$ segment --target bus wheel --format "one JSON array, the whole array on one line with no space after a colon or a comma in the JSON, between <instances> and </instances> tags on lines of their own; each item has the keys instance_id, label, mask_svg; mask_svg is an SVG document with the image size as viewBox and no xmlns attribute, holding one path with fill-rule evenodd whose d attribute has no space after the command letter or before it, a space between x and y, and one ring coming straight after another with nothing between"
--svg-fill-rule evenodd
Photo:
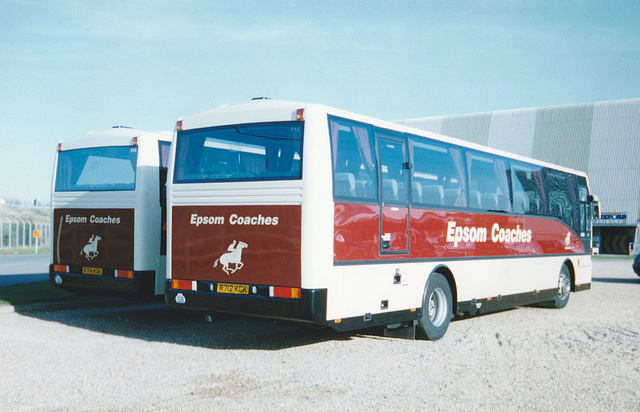
<instances>
[{"instance_id":1,"label":"bus wheel","mask_svg":"<svg viewBox=\"0 0 640 412\"><path fill-rule=\"evenodd\" d=\"M421 316L420 314L418 331L420 337L432 340L437 340L443 337L447 330L451 319L452 309L452 294L449 284L444 276L439 273L433 273L429 278L425 287L423 298Z\"/></svg>"},{"instance_id":2,"label":"bus wheel","mask_svg":"<svg viewBox=\"0 0 640 412\"><path fill-rule=\"evenodd\" d=\"M563 308L567 305L569 298L571 290L571 275L569 269L567 265L563 265L560 271L558 279L558 292L553 302L551 302L552 306L556 308Z\"/></svg>"}]
</instances>

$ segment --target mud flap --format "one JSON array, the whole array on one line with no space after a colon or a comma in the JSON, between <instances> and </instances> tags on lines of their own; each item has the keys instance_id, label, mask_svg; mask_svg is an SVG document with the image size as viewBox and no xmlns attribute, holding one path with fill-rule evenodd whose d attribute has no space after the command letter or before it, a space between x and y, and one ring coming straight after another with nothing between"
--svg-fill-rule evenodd
<instances>
[{"instance_id":1,"label":"mud flap","mask_svg":"<svg viewBox=\"0 0 640 412\"><path fill-rule=\"evenodd\" d=\"M384 329L384 336L387 337L409 339L416 340L416 328L418 321L416 320L412 320L414 321L401 323L391 325L387 325Z\"/></svg>"}]
</instances>

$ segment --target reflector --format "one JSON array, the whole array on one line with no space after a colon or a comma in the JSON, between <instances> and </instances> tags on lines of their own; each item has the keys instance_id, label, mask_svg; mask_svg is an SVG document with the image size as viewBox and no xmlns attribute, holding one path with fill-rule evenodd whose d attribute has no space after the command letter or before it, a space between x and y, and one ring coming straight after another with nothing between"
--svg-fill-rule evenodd
<instances>
[{"instance_id":1,"label":"reflector","mask_svg":"<svg viewBox=\"0 0 640 412\"><path fill-rule=\"evenodd\" d=\"M120 278L124 278L133 279L134 277L134 273L133 271L125 270L116 270L115 273L115 277Z\"/></svg>"}]
</instances>

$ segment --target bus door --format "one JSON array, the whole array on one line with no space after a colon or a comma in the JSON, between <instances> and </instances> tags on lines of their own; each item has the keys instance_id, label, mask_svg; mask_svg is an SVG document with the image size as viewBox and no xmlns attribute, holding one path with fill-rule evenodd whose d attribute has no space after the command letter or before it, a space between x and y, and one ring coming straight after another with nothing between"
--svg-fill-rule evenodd
<instances>
[{"instance_id":1,"label":"bus door","mask_svg":"<svg viewBox=\"0 0 640 412\"><path fill-rule=\"evenodd\" d=\"M586 178L582 176L578 176L578 183L579 209L578 214L580 234L586 251L594 247L599 251L599 241L596 245L592 230L593 218L599 218L599 206L597 196L589 195L589 190L587 184Z\"/></svg>"},{"instance_id":2,"label":"bus door","mask_svg":"<svg viewBox=\"0 0 640 412\"><path fill-rule=\"evenodd\" d=\"M406 139L404 135L384 130L376 129L376 137L379 158L378 167L378 176L380 207L380 254L409 254L409 224L410 174L411 165L409 161Z\"/></svg>"}]
</instances>

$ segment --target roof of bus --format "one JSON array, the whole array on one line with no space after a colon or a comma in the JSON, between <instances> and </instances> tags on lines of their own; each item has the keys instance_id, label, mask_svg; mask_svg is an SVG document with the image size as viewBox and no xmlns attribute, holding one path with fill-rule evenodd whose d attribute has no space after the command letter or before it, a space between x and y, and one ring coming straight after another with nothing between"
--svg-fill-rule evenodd
<instances>
[{"instance_id":1,"label":"roof of bus","mask_svg":"<svg viewBox=\"0 0 640 412\"><path fill-rule=\"evenodd\" d=\"M292 101L264 99L255 99L248 102L238 104L224 105L192 115L180 118L183 130L195 129L222 125L256 123L262 122L296 120L296 109L314 110L370 124L380 127L425 137L513 159L555 169L582 176L587 176L584 172L538 160L443 135L401 124L322 105ZM247 121L249 112L251 121Z\"/></svg>"},{"instance_id":2,"label":"roof of bus","mask_svg":"<svg viewBox=\"0 0 640 412\"><path fill-rule=\"evenodd\" d=\"M265 99L261 98L252 100L248 102L238 104L224 105L202 112L187 116L181 117L183 130L195 129L220 125L247 123L248 113L251 112L251 123L293 120L296 120L296 110L309 105L305 103L290 101Z\"/></svg>"},{"instance_id":3,"label":"roof of bus","mask_svg":"<svg viewBox=\"0 0 640 412\"><path fill-rule=\"evenodd\" d=\"M81 135L60 141L62 145L62 150L69 150L90 147L117 146L131 145L134 137L144 140L165 141L170 142L172 137L172 133L168 131L160 132L151 132L120 126L115 126L112 128L101 131L91 131Z\"/></svg>"}]
</instances>

